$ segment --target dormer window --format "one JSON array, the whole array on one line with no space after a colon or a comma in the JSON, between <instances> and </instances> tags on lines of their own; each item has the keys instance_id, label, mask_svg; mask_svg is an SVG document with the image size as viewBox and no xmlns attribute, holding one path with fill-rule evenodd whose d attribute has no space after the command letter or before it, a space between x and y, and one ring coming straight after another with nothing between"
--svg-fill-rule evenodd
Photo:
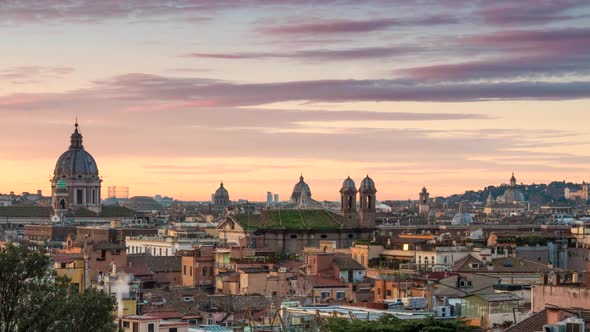
<instances>
[{"instance_id":1,"label":"dormer window","mask_svg":"<svg viewBox=\"0 0 590 332\"><path fill-rule=\"evenodd\" d=\"M480 267L479 263L471 263L470 265L471 269L479 269Z\"/></svg>"}]
</instances>

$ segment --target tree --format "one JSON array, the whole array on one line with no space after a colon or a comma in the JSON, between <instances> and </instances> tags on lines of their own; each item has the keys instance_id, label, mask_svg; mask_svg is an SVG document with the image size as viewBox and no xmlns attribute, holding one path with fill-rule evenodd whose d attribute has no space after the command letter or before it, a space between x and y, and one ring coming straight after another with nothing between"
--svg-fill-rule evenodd
<instances>
[{"instance_id":1,"label":"tree","mask_svg":"<svg viewBox=\"0 0 590 332\"><path fill-rule=\"evenodd\" d=\"M356 320L351 320L343 318L330 317L322 327L322 331L327 332L376 332L380 331L387 332L413 332L417 331L430 332L470 332L474 329L461 320L437 320L433 318L429 318L416 320L402 320L390 315L385 315L379 319L374 321Z\"/></svg>"},{"instance_id":2,"label":"tree","mask_svg":"<svg viewBox=\"0 0 590 332\"><path fill-rule=\"evenodd\" d=\"M116 325L113 320L113 312L117 301L109 295L93 289L80 293L71 290L70 281L64 277L58 277L49 268L50 261L48 256L25 247L10 244L5 248L0 249L0 332L27 331L116 331Z\"/></svg>"}]
</instances>

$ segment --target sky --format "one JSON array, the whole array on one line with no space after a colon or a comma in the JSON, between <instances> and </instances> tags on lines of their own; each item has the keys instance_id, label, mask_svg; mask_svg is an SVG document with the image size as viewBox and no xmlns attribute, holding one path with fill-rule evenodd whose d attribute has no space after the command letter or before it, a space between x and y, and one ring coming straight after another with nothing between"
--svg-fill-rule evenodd
<instances>
[{"instance_id":1,"label":"sky","mask_svg":"<svg viewBox=\"0 0 590 332\"><path fill-rule=\"evenodd\" d=\"M189 0L167 1L143 0L0 0L0 192L50 190L49 180L58 156L67 149L77 116L85 147L96 159L105 190L109 186L129 186L130 196L162 194L185 200L207 200L223 181L232 199L265 200L267 190L287 199L302 173L316 200L337 200L342 182L348 175L358 183L368 174L376 182L378 200L416 198L424 185L433 196L444 196L508 182L513 170L521 183L546 183L554 180L579 182L590 180L590 1L526 1L284 0L219 1Z\"/></svg>"}]
</instances>

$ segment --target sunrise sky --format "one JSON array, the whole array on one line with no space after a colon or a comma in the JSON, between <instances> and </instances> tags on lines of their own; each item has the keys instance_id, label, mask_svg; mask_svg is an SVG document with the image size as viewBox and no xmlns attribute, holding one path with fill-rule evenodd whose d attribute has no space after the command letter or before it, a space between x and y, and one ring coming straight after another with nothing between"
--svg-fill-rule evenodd
<instances>
[{"instance_id":1,"label":"sunrise sky","mask_svg":"<svg viewBox=\"0 0 590 332\"><path fill-rule=\"evenodd\" d=\"M379 200L415 198L424 185L434 197L507 182L513 170L520 183L590 180L590 1L363 1L252 0L242 1L68 0L0 0L0 193L42 190L49 192L49 178L59 155L67 149L75 117L79 119L86 149L96 158L105 188L112 185L129 186L131 195L170 195L183 200L207 200L223 179L232 199L264 200L268 190L286 199L302 171L316 200L335 199L343 179L350 175L358 183L368 173L376 182Z\"/></svg>"}]
</instances>

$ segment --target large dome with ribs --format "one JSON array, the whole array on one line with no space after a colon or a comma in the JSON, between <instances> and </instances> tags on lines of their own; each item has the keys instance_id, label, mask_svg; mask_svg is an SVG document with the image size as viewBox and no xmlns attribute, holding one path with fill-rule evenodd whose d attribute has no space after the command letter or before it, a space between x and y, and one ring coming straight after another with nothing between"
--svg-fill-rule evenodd
<instances>
[{"instance_id":1,"label":"large dome with ribs","mask_svg":"<svg viewBox=\"0 0 590 332\"><path fill-rule=\"evenodd\" d=\"M98 178L98 167L92 155L85 150L82 143L82 136L78 129L78 124L76 123L74 132L71 136L71 143L69 149L62 154L58 159L55 167L54 174L54 178L92 178L90 179Z\"/></svg>"}]
</instances>

